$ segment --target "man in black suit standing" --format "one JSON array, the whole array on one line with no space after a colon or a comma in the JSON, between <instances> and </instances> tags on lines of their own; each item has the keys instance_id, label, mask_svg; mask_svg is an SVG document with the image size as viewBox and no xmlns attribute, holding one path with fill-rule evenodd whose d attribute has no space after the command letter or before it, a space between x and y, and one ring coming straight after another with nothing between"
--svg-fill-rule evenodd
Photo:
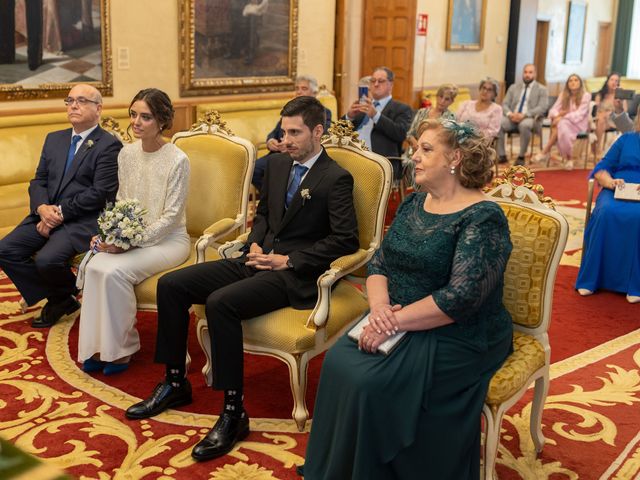
<instances>
[{"instance_id":1,"label":"man in black suit standing","mask_svg":"<svg viewBox=\"0 0 640 480\"><path fill-rule=\"evenodd\" d=\"M31 323L33 327L50 327L64 315L72 313L80 307L76 299L75 277L68 264L73 256L88 249L91 238L97 231L97 217L107 201L114 199L118 187L117 157L122 146L121 142L98 126L102 107L101 93L92 86L81 84L73 87L64 101L72 128L51 133L46 137L38 167L29 187L30 213L16 228L0 241L0 266L15 285L28 305L32 305L44 298L48 299L38 318Z\"/></svg>"},{"instance_id":2,"label":"man in black suit standing","mask_svg":"<svg viewBox=\"0 0 640 480\"><path fill-rule=\"evenodd\" d=\"M412 120L413 113L410 106L392 99L392 92L394 77L393 72L386 67L377 67L370 78L369 96L357 100L350 107L346 116L348 120L352 121L360 137L365 143L369 149L386 157L397 157L401 155L403 143Z\"/></svg>"},{"instance_id":3,"label":"man in black suit standing","mask_svg":"<svg viewBox=\"0 0 640 480\"><path fill-rule=\"evenodd\" d=\"M169 273L160 278L158 285L158 328L155 361L166 365L166 379L158 384L149 398L130 407L126 413L127 418L140 419L157 415L168 408L191 403L191 388L185 376L185 362L190 308L191 304L205 304L211 343L215 390L224 390L224 409L213 428L193 449L192 456L197 460L206 460L224 455L249 434L249 420L243 406L243 345L241 321L288 306L296 308L311 308L317 300L317 277L338 257L355 252L359 246L357 225L353 200L353 177L326 154L320 142L325 122L325 109L318 100L309 95L293 98L284 106L281 113L286 153L274 154L267 165L261 198L244 254L239 258L202 263Z\"/></svg>"}]
</instances>

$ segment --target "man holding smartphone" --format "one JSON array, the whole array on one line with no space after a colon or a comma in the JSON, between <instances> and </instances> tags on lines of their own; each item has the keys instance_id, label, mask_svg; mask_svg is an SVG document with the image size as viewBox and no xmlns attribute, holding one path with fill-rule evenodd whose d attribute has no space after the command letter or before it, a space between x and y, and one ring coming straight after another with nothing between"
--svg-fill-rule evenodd
<instances>
[{"instance_id":1,"label":"man holding smartphone","mask_svg":"<svg viewBox=\"0 0 640 480\"><path fill-rule=\"evenodd\" d=\"M628 111L635 112L640 105L640 95L634 95L635 91L618 88L615 93L614 102L614 110L611 115L611 119L619 131L623 133L633 130L634 126L634 122L630 117ZM630 100L628 109L625 111L625 103Z\"/></svg>"},{"instance_id":2,"label":"man holding smartphone","mask_svg":"<svg viewBox=\"0 0 640 480\"><path fill-rule=\"evenodd\" d=\"M360 137L370 150L387 157L396 157L402 154L402 144L406 137L413 115L411 108L407 105L392 99L392 93L394 74L389 68L381 66L375 69L370 79L368 97L359 98L351 105L345 117L352 122Z\"/></svg>"}]
</instances>

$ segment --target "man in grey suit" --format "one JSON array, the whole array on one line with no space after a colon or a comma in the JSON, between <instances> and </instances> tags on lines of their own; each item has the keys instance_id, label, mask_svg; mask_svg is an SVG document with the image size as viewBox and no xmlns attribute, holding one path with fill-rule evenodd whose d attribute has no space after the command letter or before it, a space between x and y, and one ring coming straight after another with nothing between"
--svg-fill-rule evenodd
<instances>
[{"instance_id":1,"label":"man in grey suit","mask_svg":"<svg viewBox=\"0 0 640 480\"><path fill-rule=\"evenodd\" d=\"M497 151L500 163L508 162L505 152L505 133L518 131L520 140L520 151L515 165L524 165L525 156L533 130L539 127L535 119L544 114L548 106L548 93L546 87L536 81L536 67L532 64L526 64L523 69L522 82L511 85L508 90L503 101L503 117L501 123L501 127L498 137L498 144Z\"/></svg>"}]
</instances>

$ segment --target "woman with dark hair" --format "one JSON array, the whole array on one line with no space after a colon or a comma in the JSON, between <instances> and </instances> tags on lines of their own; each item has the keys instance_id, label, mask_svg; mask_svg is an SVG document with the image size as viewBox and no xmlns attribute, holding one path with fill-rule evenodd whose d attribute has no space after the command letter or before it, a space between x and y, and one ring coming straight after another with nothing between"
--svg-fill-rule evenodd
<instances>
[{"instance_id":1,"label":"woman with dark hair","mask_svg":"<svg viewBox=\"0 0 640 480\"><path fill-rule=\"evenodd\" d=\"M406 197L381 245L369 265L366 285L370 310L368 323L356 343L345 335L325 354L303 472L306 480L352 479L369 480L398 478L477 479L480 473L480 416L490 379L512 350L512 320L502 301L505 268L511 251L509 226L501 208L483 195L482 188L491 180L496 153L472 125L451 120L425 120L419 130L418 148L414 154L415 180L421 191ZM377 352L379 346L396 332L406 332L400 343L387 357Z\"/></svg>"},{"instance_id":2,"label":"woman with dark hair","mask_svg":"<svg viewBox=\"0 0 640 480\"><path fill-rule=\"evenodd\" d=\"M611 114L614 110L615 91L620 85L620 75L616 72L612 72L607 77L601 89L597 92L594 100L597 108L595 121L596 123L595 131L596 137L596 142L594 146L595 152L599 157L603 148L603 140L605 131L610 127L615 128L615 125L611 119ZM626 100L622 102L622 111L627 112L627 104Z\"/></svg>"},{"instance_id":3,"label":"woman with dark hair","mask_svg":"<svg viewBox=\"0 0 640 480\"><path fill-rule=\"evenodd\" d=\"M157 89L151 88L140 91L133 99L129 107L130 127L138 141L124 146L118 157L119 187L116 200L138 200L146 212L145 238L141 247L127 250L101 240L96 235L89 246L99 252L86 264L83 299L80 320L78 356L86 373L101 370L107 375L127 370L131 355L141 348L136 327L136 301L134 286L154 274L180 264L189 256L190 242L186 229L185 208L189 179L189 162L185 153L162 137L162 132L172 127L174 112L169 96Z\"/></svg>"},{"instance_id":4,"label":"woman with dark hair","mask_svg":"<svg viewBox=\"0 0 640 480\"><path fill-rule=\"evenodd\" d=\"M548 116L551 120L551 132L549 140L542 151L534 159L538 162L547 161L552 147L557 143L565 170L573 170L572 152L574 143L579 133L587 130L589 122L589 110L591 95L586 91L581 77L576 74L571 74L568 78L562 92L550 110Z\"/></svg>"},{"instance_id":5,"label":"woman with dark hair","mask_svg":"<svg viewBox=\"0 0 640 480\"><path fill-rule=\"evenodd\" d=\"M456 118L460 121L473 123L489 142L498 136L503 112L501 106L495 102L499 91L499 85L497 81L490 77L486 77L479 83L479 95L478 100L468 100L462 103L456 114Z\"/></svg>"},{"instance_id":6,"label":"woman with dark hair","mask_svg":"<svg viewBox=\"0 0 640 480\"><path fill-rule=\"evenodd\" d=\"M596 206L585 230L585 247L576 284L576 288L581 296L589 296L599 289L605 289L625 293L628 303L640 303L640 202L617 199L613 196L617 189L633 188L627 184L640 184L640 115L636 115L635 130L621 135L590 174L603 188L597 197Z\"/></svg>"}]
</instances>

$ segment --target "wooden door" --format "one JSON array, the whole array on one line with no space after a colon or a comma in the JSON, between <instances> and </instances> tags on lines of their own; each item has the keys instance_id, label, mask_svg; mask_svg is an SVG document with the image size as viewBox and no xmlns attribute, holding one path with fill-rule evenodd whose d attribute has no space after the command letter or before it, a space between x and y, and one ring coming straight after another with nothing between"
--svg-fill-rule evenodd
<instances>
[{"instance_id":1,"label":"wooden door","mask_svg":"<svg viewBox=\"0 0 640 480\"><path fill-rule=\"evenodd\" d=\"M547 53L547 49L549 34L549 21L542 21L538 20L536 26L536 38L534 56L534 64L536 67L537 77L537 81L545 85L546 85L545 72Z\"/></svg>"},{"instance_id":2,"label":"wooden door","mask_svg":"<svg viewBox=\"0 0 640 480\"><path fill-rule=\"evenodd\" d=\"M335 33L334 55L333 76L333 87L338 106L338 112L341 117L345 112L344 106L348 104L348 98L345 98L346 93L346 78L347 72L345 66L345 49L346 41L345 30L346 26L345 24L346 20L345 9L347 0L336 0Z\"/></svg>"},{"instance_id":3,"label":"wooden door","mask_svg":"<svg viewBox=\"0 0 640 480\"><path fill-rule=\"evenodd\" d=\"M395 78L392 95L394 99L412 105L417 103L413 93L413 68L415 33L416 17L416 0L365 0L364 8L361 76L370 75L375 67L386 66L394 72Z\"/></svg>"},{"instance_id":4,"label":"wooden door","mask_svg":"<svg viewBox=\"0 0 640 480\"><path fill-rule=\"evenodd\" d=\"M595 76L607 76L609 73L611 68L612 48L612 30L610 22L599 22L597 54L594 71Z\"/></svg>"}]
</instances>

